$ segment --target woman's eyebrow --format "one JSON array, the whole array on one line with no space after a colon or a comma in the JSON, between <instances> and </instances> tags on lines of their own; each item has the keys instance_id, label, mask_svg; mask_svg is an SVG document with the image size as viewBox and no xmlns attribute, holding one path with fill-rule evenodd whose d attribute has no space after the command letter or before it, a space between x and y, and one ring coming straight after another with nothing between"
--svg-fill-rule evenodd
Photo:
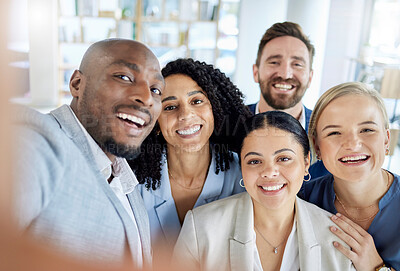
<instances>
[{"instance_id":1,"label":"woman's eyebrow","mask_svg":"<svg viewBox=\"0 0 400 271\"><path fill-rule=\"evenodd\" d=\"M263 155L257 152L249 152L243 157L245 158L250 155L254 155L261 156Z\"/></svg>"},{"instance_id":2,"label":"woman's eyebrow","mask_svg":"<svg viewBox=\"0 0 400 271\"><path fill-rule=\"evenodd\" d=\"M163 102L171 100L177 100L177 97L175 96L169 96L165 98L160 102Z\"/></svg>"},{"instance_id":3,"label":"woman's eyebrow","mask_svg":"<svg viewBox=\"0 0 400 271\"><path fill-rule=\"evenodd\" d=\"M203 91L199 90L193 90L195 91L188 92L187 96L191 96L197 94L197 93L201 93L201 94L205 95Z\"/></svg>"},{"instance_id":4,"label":"woman's eyebrow","mask_svg":"<svg viewBox=\"0 0 400 271\"><path fill-rule=\"evenodd\" d=\"M329 125L325 126L322 130L323 131L327 129L334 128L338 128L341 126L339 125Z\"/></svg>"},{"instance_id":5,"label":"woman's eyebrow","mask_svg":"<svg viewBox=\"0 0 400 271\"><path fill-rule=\"evenodd\" d=\"M295 153L292 149L288 148L282 148L284 149L280 149L274 152L274 155L287 151L291 152L295 154Z\"/></svg>"}]
</instances>

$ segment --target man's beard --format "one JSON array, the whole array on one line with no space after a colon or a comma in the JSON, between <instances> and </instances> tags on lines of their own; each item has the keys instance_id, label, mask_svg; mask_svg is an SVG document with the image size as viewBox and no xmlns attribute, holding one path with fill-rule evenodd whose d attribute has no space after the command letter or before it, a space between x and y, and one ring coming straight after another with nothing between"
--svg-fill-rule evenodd
<instances>
[{"instance_id":1,"label":"man's beard","mask_svg":"<svg viewBox=\"0 0 400 271\"><path fill-rule=\"evenodd\" d=\"M300 102L305 93L306 87L299 83L297 80L294 83L293 79L287 80L273 80L271 84L269 80L261 80L259 77L259 84L262 95L267 104L271 107L277 110L282 110L294 107L296 105ZM290 80L290 84L293 84L297 86L296 92L289 96L284 94L277 94L275 98L272 96L272 92L271 85L278 82L286 82Z\"/></svg>"},{"instance_id":2,"label":"man's beard","mask_svg":"<svg viewBox=\"0 0 400 271\"><path fill-rule=\"evenodd\" d=\"M107 114L102 110L102 106L93 102L89 103L90 100L96 100L92 98L93 92L88 86L82 97L81 117L81 121L83 125L87 131L90 135L96 142L104 152L109 153L117 157L129 159L133 159L140 154L140 146L135 146L119 143L113 138L113 133L110 127L107 125L111 118L115 117L110 115L110 119L105 117ZM96 107L100 110L96 113L98 114L94 113ZM103 116L104 119L99 119L98 116Z\"/></svg>"},{"instance_id":3,"label":"man's beard","mask_svg":"<svg viewBox=\"0 0 400 271\"><path fill-rule=\"evenodd\" d=\"M134 159L139 155L141 151L140 146L139 147L135 146L130 146L126 144L117 143L112 137L108 137L110 138L106 138L102 144L100 144L100 146L103 150L104 151L109 153L117 157L125 158L126 159L130 160Z\"/></svg>"}]
</instances>

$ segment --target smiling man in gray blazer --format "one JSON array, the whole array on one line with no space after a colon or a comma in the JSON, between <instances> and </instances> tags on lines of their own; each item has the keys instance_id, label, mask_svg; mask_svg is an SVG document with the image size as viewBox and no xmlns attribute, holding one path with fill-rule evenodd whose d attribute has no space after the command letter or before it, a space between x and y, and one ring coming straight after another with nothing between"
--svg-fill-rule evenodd
<instances>
[{"instance_id":1,"label":"smiling man in gray blazer","mask_svg":"<svg viewBox=\"0 0 400 271\"><path fill-rule=\"evenodd\" d=\"M17 131L16 144L15 174L17 182L15 189L15 204L17 221L23 230L37 239L44 242L56 250L83 260L104 264L117 264L133 262L135 267L141 268L148 266L151 262L150 234L148 217L141 197L135 188L138 182L125 159L134 157L138 153L142 142L152 129L161 109L160 95L164 87L164 82L158 61L154 54L143 44L132 40L112 39L98 42L89 47L83 58L79 69L74 72L70 81L70 89L73 99L70 106L64 105L46 115L27 108L20 108L16 114L15 126Z\"/></svg>"}]
</instances>

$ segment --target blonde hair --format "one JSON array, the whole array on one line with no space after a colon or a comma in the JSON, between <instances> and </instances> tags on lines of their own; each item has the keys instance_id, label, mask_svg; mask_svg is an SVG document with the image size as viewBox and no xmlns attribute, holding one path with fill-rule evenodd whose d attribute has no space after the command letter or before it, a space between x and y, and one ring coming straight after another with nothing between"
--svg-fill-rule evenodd
<instances>
[{"instance_id":1,"label":"blonde hair","mask_svg":"<svg viewBox=\"0 0 400 271\"><path fill-rule=\"evenodd\" d=\"M389 122L387 113L385 105L379 93L375 90L367 85L363 83L357 82L346 82L333 87L326 91L318 100L315 106L311 116L309 125L308 134L309 140L313 147L313 152L315 151L315 147L312 139L317 137L316 131L316 127L320 116L329 103L338 98L348 95L357 95L369 97L375 101L377 106L381 112L385 123L385 128L389 130ZM315 152L313 156L315 158Z\"/></svg>"}]
</instances>

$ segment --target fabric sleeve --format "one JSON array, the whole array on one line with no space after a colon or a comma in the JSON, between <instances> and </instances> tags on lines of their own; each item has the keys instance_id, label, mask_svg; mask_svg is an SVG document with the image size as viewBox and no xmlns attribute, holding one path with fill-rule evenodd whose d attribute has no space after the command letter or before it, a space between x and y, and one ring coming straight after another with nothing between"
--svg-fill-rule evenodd
<instances>
[{"instance_id":1,"label":"fabric sleeve","mask_svg":"<svg viewBox=\"0 0 400 271\"><path fill-rule=\"evenodd\" d=\"M14 143L13 171L14 173L14 191L13 200L16 219L19 224L23 229L28 227L36 217L38 217L42 211L50 202L58 183L62 180L64 169L63 165L65 162L65 152L60 143L56 144L58 138L50 137L46 137L45 132L34 128L20 125L16 125Z\"/></svg>"}]
</instances>

